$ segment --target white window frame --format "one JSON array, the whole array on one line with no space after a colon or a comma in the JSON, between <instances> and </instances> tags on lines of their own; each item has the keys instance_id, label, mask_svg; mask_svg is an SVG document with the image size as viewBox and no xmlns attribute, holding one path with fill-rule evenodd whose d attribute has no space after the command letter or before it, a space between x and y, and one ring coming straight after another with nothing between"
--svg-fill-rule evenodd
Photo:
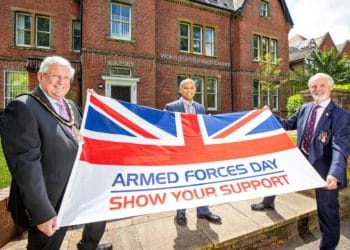
<instances>
[{"instance_id":1,"label":"white window frame","mask_svg":"<svg viewBox=\"0 0 350 250\"><path fill-rule=\"evenodd\" d=\"M203 105L204 105L204 77L198 76L191 77L195 83L196 87L196 92L194 97L194 101L195 100ZM198 86L199 83L201 87L199 91L199 88L196 86ZM200 97L198 100L198 95L200 95Z\"/></svg>"},{"instance_id":2,"label":"white window frame","mask_svg":"<svg viewBox=\"0 0 350 250\"><path fill-rule=\"evenodd\" d=\"M128 77L105 76L102 76L102 79L105 80L105 96L110 97L111 97L111 90L112 86L116 86L129 87L131 88L130 101L132 103L137 104L137 83L139 82L140 78Z\"/></svg>"},{"instance_id":3,"label":"white window frame","mask_svg":"<svg viewBox=\"0 0 350 250\"><path fill-rule=\"evenodd\" d=\"M273 63L277 63L277 61L278 55L277 57L278 51L277 52L278 46L278 44L276 39L271 39L271 55L272 59L271 57Z\"/></svg>"},{"instance_id":4,"label":"white window frame","mask_svg":"<svg viewBox=\"0 0 350 250\"><path fill-rule=\"evenodd\" d=\"M194 54L202 54L203 34L203 28L199 25L193 25L192 28L192 32L193 36L192 41L192 50ZM198 42L199 44L199 51L195 51L195 42ZM199 30L199 37L195 38L195 35L197 31L195 33L195 29L200 29Z\"/></svg>"},{"instance_id":5,"label":"white window frame","mask_svg":"<svg viewBox=\"0 0 350 250\"><path fill-rule=\"evenodd\" d=\"M259 61L261 53L260 50L261 37L259 35L255 35L254 33L253 38L253 60L255 61ZM255 52L257 52L257 55L255 55Z\"/></svg>"},{"instance_id":6,"label":"white window frame","mask_svg":"<svg viewBox=\"0 0 350 250\"><path fill-rule=\"evenodd\" d=\"M205 52L206 56L214 56L215 54L214 48L215 40L215 29L207 27L205 29ZM208 39L209 38L211 39Z\"/></svg>"},{"instance_id":7,"label":"white window frame","mask_svg":"<svg viewBox=\"0 0 350 250\"><path fill-rule=\"evenodd\" d=\"M79 39L80 44L81 42L81 24L80 20L73 20L72 23L72 50L75 52L80 52L81 48L80 49L76 49L75 46L75 40L76 38ZM80 34L78 36L75 31L76 31L75 26L78 25L79 27Z\"/></svg>"},{"instance_id":8,"label":"white window frame","mask_svg":"<svg viewBox=\"0 0 350 250\"><path fill-rule=\"evenodd\" d=\"M266 61L266 56L268 55L269 51L269 38L267 37L262 37L261 43L262 53L261 52L262 60L265 61Z\"/></svg>"},{"instance_id":9,"label":"white window frame","mask_svg":"<svg viewBox=\"0 0 350 250\"><path fill-rule=\"evenodd\" d=\"M29 75L27 71L20 71L8 70L4 70L4 80L3 78L4 88L3 93L4 107L12 100L18 95L24 93L28 92L29 88ZM13 73L27 75L27 88L25 91L21 92L15 93L15 95L11 97L10 95L11 91L11 84L14 84L10 82L9 74L10 74Z\"/></svg>"},{"instance_id":10,"label":"white window frame","mask_svg":"<svg viewBox=\"0 0 350 250\"><path fill-rule=\"evenodd\" d=\"M35 29L35 46L38 48L43 48L47 49L51 47L51 18L49 17L40 15L36 15L35 18L36 22ZM44 46L38 45L38 35L39 33L48 34L49 38L49 46ZM49 23L49 31L39 31L38 26L38 20L39 18L46 19L48 19Z\"/></svg>"},{"instance_id":11,"label":"white window frame","mask_svg":"<svg viewBox=\"0 0 350 250\"><path fill-rule=\"evenodd\" d=\"M211 111L215 111L218 110L218 79L213 77L208 77L206 80L207 85L206 83L207 91L206 90L207 100L209 95L214 95L214 100L215 106L213 107L209 107L208 104L208 99L207 102L207 110ZM210 80L214 80L215 82L215 84L214 93L209 93L208 88L208 81Z\"/></svg>"},{"instance_id":12,"label":"white window frame","mask_svg":"<svg viewBox=\"0 0 350 250\"><path fill-rule=\"evenodd\" d=\"M252 100L252 104L253 108L259 108L262 106L260 97L263 93L264 97L262 100L264 105L270 106L272 100L270 100L270 96L268 92L262 92L261 89L261 83L260 85L259 81L256 80L254 81L253 82L253 91L252 96L253 96ZM279 90L277 89L275 90L270 90L272 93L271 97L277 101L273 103L274 105L274 107L272 107L272 110L275 111L279 109ZM258 98L258 107L254 106L254 97ZM256 89L254 85L256 83L258 87L258 89Z\"/></svg>"},{"instance_id":13,"label":"white window frame","mask_svg":"<svg viewBox=\"0 0 350 250\"><path fill-rule=\"evenodd\" d=\"M115 2L111 3L110 22L110 30L111 38L113 38L123 40L131 40L132 19L131 16L131 6L129 6L124 4L114 3ZM128 8L129 12L129 16L125 18L122 16L117 14L113 15L113 6L118 6L121 8ZM113 23L116 23L119 27L121 31L120 33L113 33ZM128 27L128 32L124 34L123 33L123 29L125 29L125 27Z\"/></svg>"},{"instance_id":14,"label":"white window frame","mask_svg":"<svg viewBox=\"0 0 350 250\"><path fill-rule=\"evenodd\" d=\"M32 15L27 13L22 13L18 12L17 14L16 12L16 45L19 46L27 47L31 47L32 43ZM19 17L21 16L25 16L30 18L30 27L29 29L25 29L25 27L21 28L19 26ZM21 43L19 40L20 35L20 31L22 31L24 36L24 33L29 31L30 33L30 42L29 44ZM24 38L23 41L25 40Z\"/></svg>"},{"instance_id":15,"label":"white window frame","mask_svg":"<svg viewBox=\"0 0 350 250\"><path fill-rule=\"evenodd\" d=\"M190 37L191 37L191 33L190 24L184 22L180 22L179 25L179 48L181 52L190 52L191 48ZM181 33L181 26L183 25L187 27L188 34L186 35L188 36L182 36ZM181 41L184 39L188 40L187 41L187 47L188 49L186 50L182 49L181 45Z\"/></svg>"},{"instance_id":16,"label":"white window frame","mask_svg":"<svg viewBox=\"0 0 350 250\"><path fill-rule=\"evenodd\" d=\"M130 67L116 66L111 66L110 69L110 75L113 76L129 77L133 76L132 75L132 69ZM119 74L118 71L119 70L121 69L125 70L125 69L129 71L129 74ZM113 69L114 69L118 72L115 73L117 74L113 73Z\"/></svg>"},{"instance_id":17,"label":"white window frame","mask_svg":"<svg viewBox=\"0 0 350 250\"><path fill-rule=\"evenodd\" d=\"M260 16L265 17L269 17L269 3L266 1L260 1Z\"/></svg>"}]
</instances>

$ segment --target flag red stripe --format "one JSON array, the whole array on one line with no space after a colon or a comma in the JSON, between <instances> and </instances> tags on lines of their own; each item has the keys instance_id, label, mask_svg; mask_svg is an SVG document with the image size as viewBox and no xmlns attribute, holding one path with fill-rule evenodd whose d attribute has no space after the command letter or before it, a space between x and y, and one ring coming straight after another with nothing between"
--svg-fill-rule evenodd
<instances>
[{"instance_id":1,"label":"flag red stripe","mask_svg":"<svg viewBox=\"0 0 350 250\"><path fill-rule=\"evenodd\" d=\"M248 114L249 115L243 118L243 119L236 123L235 124L214 137L215 139L219 138L223 138L229 135L235 131L240 128L248 122L255 118L256 117L264 111L262 108L261 110L257 110L252 112Z\"/></svg>"},{"instance_id":2,"label":"flag red stripe","mask_svg":"<svg viewBox=\"0 0 350 250\"><path fill-rule=\"evenodd\" d=\"M133 122L127 119L115 110L106 105L93 96L90 97L90 102L97 106L101 109L106 113L115 119L119 122L133 130L137 133L146 138L155 139L157 139L158 138L149 133L145 130L142 128L138 126Z\"/></svg>"},{"instance_id":3,"label":"flag red stripe","mask_svg":"<svg viewBox=\"0 0 350 250\"><path fill-rule=\"evenodd\" d=\"M94 164L117 165L133 166L137 165L144 166L167 166L183 164L190 164L210 162L225 160L232 160L242 158L249 157L278 152L294 148L296 147L285 132L278 135L251 140L221 144L209 145L196 145L199 146L190 148L183 146L169 146L145 145L113 142L96 140L88 138L84 138L83 149L80 160Z\"/></svg>"}]
</instances>

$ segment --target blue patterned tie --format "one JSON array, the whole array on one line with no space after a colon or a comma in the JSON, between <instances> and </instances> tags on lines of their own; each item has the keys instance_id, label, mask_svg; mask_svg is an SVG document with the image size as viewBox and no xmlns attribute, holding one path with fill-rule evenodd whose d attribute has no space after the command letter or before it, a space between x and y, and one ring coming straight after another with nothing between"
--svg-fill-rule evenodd
<instances>
[{"instance_id":1,"label":"blue patterned tie","mask_svg":"<svg viewBox=\"0 0 350 250\"><path fill-rule=\"evenodd\" d=\"M312 109L310 116L306 125L304 133L303 138L302 148L304 152L308 154L310 149L311 142L313 137L315 124L316 120L317 109L321 106L318 105L315 105Z\"/></svg>"}]
</instances>

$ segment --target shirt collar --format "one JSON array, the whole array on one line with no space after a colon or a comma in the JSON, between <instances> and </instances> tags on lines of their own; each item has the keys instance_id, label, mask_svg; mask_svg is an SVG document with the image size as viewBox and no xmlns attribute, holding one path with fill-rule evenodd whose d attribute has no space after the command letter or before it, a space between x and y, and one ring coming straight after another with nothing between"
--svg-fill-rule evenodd
<instances>
[{"instance_id":1,"label":"shirt collar","mask_svg":"<svg viewBox=\"0 0 350 250\"><path fill-rule=\"evenodd\" d=\"M186 100L182 97L180 97L180 101L188 105L193 105L194 101L193 100L189 101Z\"/></svg>"},{"instance_id":2,"label":"shirt collar","mask_svg":"<svg viewBox=\"0 0 350 250\"><path fill-rule=\"evenodd\" d=\"M46 97L49 101L51 105L55 110L58 114L59 112L59 108L56 103L59 101L51 97L45 92L41 86L40 84L39 87L42 91ZM61 101L62 103L62 100Z\"/></svg>"},{"instance_id":3,"label":"shirt collar","mask_svg":"<svg viewBox=\"0 0 350 250\"><path fill-rule=\"evenodd\" d=\"M323 108L326 108L329 104L331 100L331 98L328 98L328 99L318 104L320 106ZM316 103L313 104L316 105Z\"/></svg>"}]
</instances>

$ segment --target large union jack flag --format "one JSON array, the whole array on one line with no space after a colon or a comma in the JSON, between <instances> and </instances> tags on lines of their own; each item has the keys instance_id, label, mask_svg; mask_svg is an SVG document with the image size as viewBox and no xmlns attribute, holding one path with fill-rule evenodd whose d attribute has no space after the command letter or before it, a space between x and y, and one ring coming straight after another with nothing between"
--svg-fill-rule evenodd
<instances>
[{"instance_id":1,"label":"large union jack flag","mask_svg":"<svg viewBox=\"0 0 350 250\"><path fill-rule=\"evenodd\" d=\"M228 202L308 189L323 186L324 182L292 142L270 111L261 110L215 115L198 115L163 111L115 100L101 96L88 94L84 114L81 131L83 138L67 187L58 216L58 226L65 226L126 217L145 214Z\"/></svg>"},{"instance_id":2,"label":"large union jack flag","mask_svg":"<svg viewBox=\"0 0 350 250\"><path fill-rule=\"evenodd\" d=\"M168 112L135 105L126 102L113 100L104 101L98 96L91 96L87 112L87 119L83 126L84 144L81 160L93 163L119 165L143 165L152 166L197 163L233 159L282 151L295 147L269 110L258 110L220 115L200 115Z\"/></svg>"}]
</instances>

